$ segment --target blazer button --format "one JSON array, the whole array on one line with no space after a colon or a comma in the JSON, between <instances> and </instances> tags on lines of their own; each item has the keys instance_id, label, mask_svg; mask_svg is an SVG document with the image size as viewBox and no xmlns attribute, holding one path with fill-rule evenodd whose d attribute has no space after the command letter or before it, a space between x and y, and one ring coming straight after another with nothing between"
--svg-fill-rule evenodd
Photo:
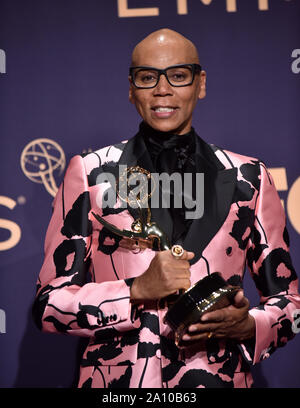
<instances>
[{"instance_id":1,"label":"blazer button","mask_svg":"<svg viewBox=\"0 0 300 408\"><path fill-rule=\"evenodd\" d=\"M231 256L232 254L232 247L228 246L230 247L227 247L226 252L227 256Z\"/></svg>"},{"instance_id":2,"label":"blazer button","mask_svg":"<svg viewBox=\"0 0 300 408\"><path fill-rule=\"evenodd\" d=\"M161 351L162 350L158 349L156 351L156 357L160 359L161 357Z\"/></svg>"}]
</instances>

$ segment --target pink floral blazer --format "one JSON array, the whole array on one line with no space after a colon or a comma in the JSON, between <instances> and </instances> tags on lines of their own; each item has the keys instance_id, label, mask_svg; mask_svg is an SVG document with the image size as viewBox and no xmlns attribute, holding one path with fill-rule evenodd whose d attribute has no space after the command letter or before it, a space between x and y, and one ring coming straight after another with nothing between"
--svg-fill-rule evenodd
<instances>
[{"instance_id":1,"label":"pink floral blazer","mask_svg":"<svg viewBox=\"0 0 300 408\"><path fill-rule=\"evenodd\" d=\"M84 156L73 156L54 201L52 217L46 234L44 262L38 278L37 293L33 309L35 322L42 331L89 337L89 343L81 360L79 387L121 388L138 387L168 388L179 387L250 387L253 383L250 367L266 358L293 337L294 312L300 305L297 277L289 255L289 241L285 223L285 215L271 176L264 164L257 159L236 154L207 144L197 136L196 159L200 161L204 170L205 200L203 217L192 222L183 244L184 248L195 253L195 257L191 262L191 284L217 270L230 284L242 286L246 264L260 295L260 304L249 311L256 321L256 339L242 343L229 339L219 340L212 338L203 344L183 349L176 348L173 332L163 321L167 308L155 301L133 306L130 301L130 287L135 277L145 272L156 252L148 248L138 253L120 246L120 237L113 234L96 221L90 212L94 211L121 229L130 229L135 215L133 209L120 207L118 201L114 208L101 208L101 204L113 185L107 180L97 181L103 172L117 175L119 164L139 165L152 171L151 163L142 138L138 134L129 141L106 147ZM166 233L170 233L172 226L169 210L153 210L153 217Z\"/></svg>"}]
</instances>

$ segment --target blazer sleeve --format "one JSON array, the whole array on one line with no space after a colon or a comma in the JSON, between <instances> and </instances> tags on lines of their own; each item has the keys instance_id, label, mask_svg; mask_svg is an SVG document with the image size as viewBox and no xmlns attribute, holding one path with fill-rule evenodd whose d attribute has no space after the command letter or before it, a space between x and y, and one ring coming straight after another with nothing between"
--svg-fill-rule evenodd
<instances>
[{"instance_id":1,"label":"blazer sleeve","mask_svg":"<svg viewBox=\"0 0 300 408\"><path fill-rule=\"evenodd\" d=\"M285 214L272 178L265 165L260 162L260 186L255 209L255 220L247 250L247 264L260 296L260 304L248 312L255 318L256 334L255 342L248 341L241 345L241 351L250 364L254 364L270 356L277 348L285 345L287 341L295 336L294 326L296 317L300 314L300 297L298 293L298 280L289 253L289 239L286 224Z\"/></svg>"},{"instance_id":2,"label":"blazer sleeve","mask_svg":"<svg viewBox=\"0 0 300 408\"><path fill-rule=\"evenodd\" d=\"M92 267L91 260L92 224L89 219L90 205L88 182L84 162L81 156L75 156L71 160L62 183L53 202L53 213L46 234L44 252L45 252L44 261L38 278L36 298L32 309L35 322L40 329L47 332L59 332L88 337L94 336L98 330L113 328L118 331L127 331L140 327L139 308L130 303L130 291L131 279L98 283L90 281L89 274Z\"/></svg>"}]
</instances>

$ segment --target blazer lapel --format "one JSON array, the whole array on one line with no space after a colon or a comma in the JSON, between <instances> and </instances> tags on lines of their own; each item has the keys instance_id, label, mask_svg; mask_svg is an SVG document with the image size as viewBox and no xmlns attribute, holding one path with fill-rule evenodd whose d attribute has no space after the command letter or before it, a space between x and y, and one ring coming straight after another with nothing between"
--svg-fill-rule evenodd
<instances>
[{"instance_id":1,"label":"blazer lapel","mask_svg":"<svg viewBox=\"0 0 300 408\"><path fill-rule=\"evenodd\" d=\"M210 146L197 136L196 151L196 167L198 172L204 172L204 213L202 217L193 221L183 242L183 247L187 250L194 252L196 256L189 262L192 264L196 263L201 257L204 249L216 234L223 224L228 214L232 201L232 199L235 189L237 177L237 168L225 169L224 165L220 162Z\"/></svg>"}]
</instances>

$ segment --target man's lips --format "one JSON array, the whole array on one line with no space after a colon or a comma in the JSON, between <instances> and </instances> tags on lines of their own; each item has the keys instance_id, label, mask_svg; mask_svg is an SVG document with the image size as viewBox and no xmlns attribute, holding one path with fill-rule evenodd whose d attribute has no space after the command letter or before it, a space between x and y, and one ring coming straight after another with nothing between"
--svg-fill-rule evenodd
<instances>
[{"instance_id":1,"label":"man's lips","mask_svg":"<svg viewBox=\"0 0 300 408\"><path fill-rule=\"evenodd\" d=\"M178 108L177 107L167 106L155 106L151 108L152 111L154 116L158 118L168 118L174 115L176 112Z\"/></svg>"}]
</instances>

